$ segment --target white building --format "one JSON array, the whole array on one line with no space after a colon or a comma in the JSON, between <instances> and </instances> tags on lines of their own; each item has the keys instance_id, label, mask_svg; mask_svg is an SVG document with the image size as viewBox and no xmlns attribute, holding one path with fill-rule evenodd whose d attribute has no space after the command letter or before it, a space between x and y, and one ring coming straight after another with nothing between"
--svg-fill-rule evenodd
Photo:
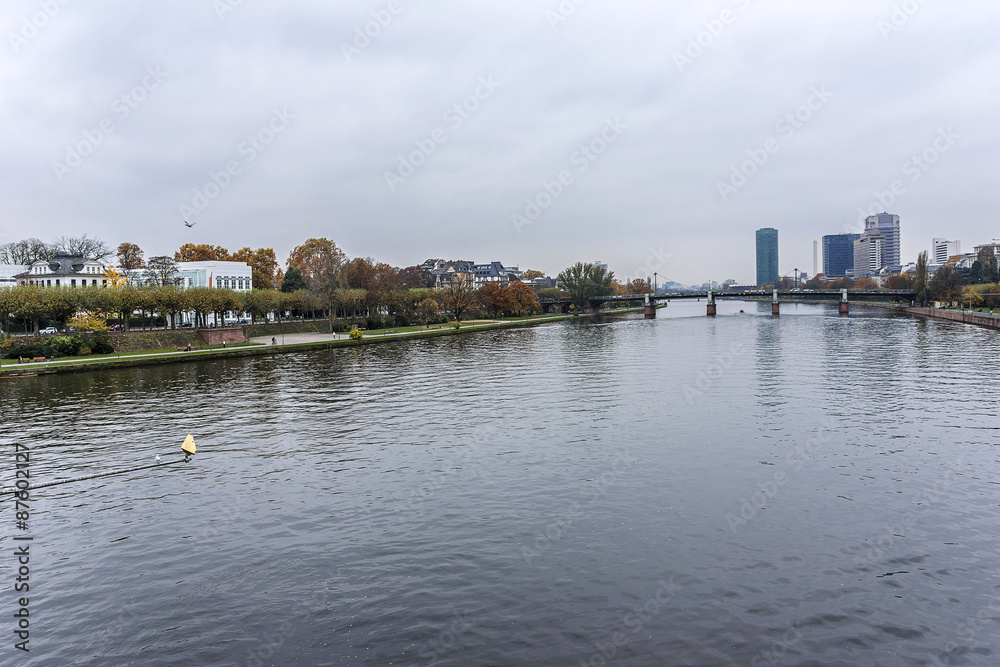
<instances>
[{"instance_id":1,"label":"white building","mask_svg":"<svg viewBox=\"0 0 1000 667\"><path fill-rule=\"evenodd\" d=\"M21 285L31 285L51 287L68 287L101 286L108 284L104 274L105 267L100 261L88 260L80 256L58 255L48 261L40 260L27 267L27 271L16 275L17 282Z\"/></svg>"},{"instance_id":2,"label":"white building","mask_svg":"<svg viewBox=\"0 0 1000 667\"><path fill-rule=\"evenodd\" d=\"M985 244L975 246L973 254L978 258L978 253L984 249L989 248L993 250L994 255L1000 258L1000 241L994 240L993 242Z\"/></svg>"},{"instance_id":3,"label":"white building","mask_svg":"<svg viewBox=\"0 0 1000 667\"><path fill-rule=\"evenodd\" d=\"M961 255L961 241L951 241L941 238L935 238L932 242L932 251L930 261L936 264L945 264L951 256Z\"/></svg>"},{"instance_id":4,"label":"white building","mask_svg":"<svg viewBox=\"0 0 1000 667\"><path fill-rule=\"evenodd\" d=\"M197 288L213 288L230 289L236 291L250 291L252 287L252 268L244 262L218 261L206 261L202 262L177 262L178 271L173 274L172 278L175 284L186 289ZM149 269L130 270L130 282L135 285L158 284L159 277Z\"/></svg>"},{"instance_id":5,"label":"white building","mask_svg":"<svg viewBox=\"0 0 1000 667\"><path fill-rule=\"evenodd\" d=\"M18 282L17 277L18 275L26 272L30 268L25 265L0 265L0 286L16 286Z\"/></svg>"},{"instance_id":6,"label":"white building","mask_svg":"<svg viewBox=\"0 0 1000 667\"><path fill-rule=\"evenodd\" d=\"M865 276L878 276L886 265L885 258L885 239L877 230L869 229L858 239L854 241L854 276L859 278Z\"/></svg>"},{"instance_id":7,"label":"white building","mask_svg":"<svg viewBox=\"0 0 1000 667\"><path fill-rule=\"evenodd\" d=\"M508 284L513 280L520 280L522 273L518 267L506 267L500 262L495 261L488 264L476 265L473 268L475 279L475 288L480 288L488 282L498 282L502 284Z\"/></svg>"}]
</instances>

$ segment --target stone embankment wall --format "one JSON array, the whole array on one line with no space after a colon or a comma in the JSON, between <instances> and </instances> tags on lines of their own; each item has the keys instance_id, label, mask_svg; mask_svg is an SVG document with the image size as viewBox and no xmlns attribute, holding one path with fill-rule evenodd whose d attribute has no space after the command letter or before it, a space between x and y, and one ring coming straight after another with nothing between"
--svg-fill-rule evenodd
<instances>
[{"instance_id":1,"label":"stone embankment wall","mask_svg":"<svg viewBox=\"0 0 1000 667\"><path fill-rule=\"evenodd\" d=\"M1000 316L994 316L984 313L980 313L972 311L958 312L934 309L922 308L906 308L906 312L916 315L950 320L983 326L995 329L1000 329Z\"/></svg>"},{"instance_id":2,"label":"stone embankment wall","mask_svg":"<svg viewBox=\"0 0 1000 667\"><path fill-rule=\"evenodd\" d=\"M199 329L198 331L207 344L212 345L220 345L224 342L229 343L241 343L248 340L242 328L212 328L210 329Z\"/></svg>"}]
</instances>

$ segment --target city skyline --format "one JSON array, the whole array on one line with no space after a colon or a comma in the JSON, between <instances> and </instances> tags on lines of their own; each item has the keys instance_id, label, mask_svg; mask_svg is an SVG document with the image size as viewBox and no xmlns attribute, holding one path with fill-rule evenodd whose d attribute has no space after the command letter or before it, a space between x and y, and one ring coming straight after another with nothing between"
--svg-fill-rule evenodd
<instances>
[{"instance_id":1,"label":"city skyline","mask_svg":"<svg viewBox=\"0 0 1000 667\"><path fill-rule=\"evenodd\" d=\"M345 5L179 2L169 6L57 3L50 17L34 1L16 0L0 9L9 51L0 72L9 100L0 113L5 148L2 243L28 235L50 238L81 232L166 249L188 242L273 247L282 259L299 240L325 235L353 256L372 256L401 267L431 256L499 259L551 272L597 254L622 278L651 275L688 284L728 278L751 283L755 267L745 247L756 227L782 228L783 270L810 268L812 244L823 233L861 232L866 214L890 208L907 222L901 253L911 259L937 237L987 240L997 235L990 175L1000 166L995 119L1000 93L986 87L969 97L962 82L990 80L1000 50L988 29L1000 16L1000 6L979 2L954 8L927 4L903 21L887 5L857 2L806 8L796 3L725 2L728 19L702 4L584 3L563 16L559 6L523 6L497 2L416 4L375 2Z\"/></svg>"}]
</instances>

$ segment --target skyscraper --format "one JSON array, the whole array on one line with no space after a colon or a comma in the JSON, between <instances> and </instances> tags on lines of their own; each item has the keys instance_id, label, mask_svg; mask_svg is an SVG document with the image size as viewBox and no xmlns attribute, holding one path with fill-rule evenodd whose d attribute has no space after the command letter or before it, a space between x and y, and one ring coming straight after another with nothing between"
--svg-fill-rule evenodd
<instances>
[{"instance_id":1,"label":"skyscraper","mask_svg":"<svg viewBox=\"0 0 1000 667\"><path fill-rule=\"evenodd\" d=\"M828 235L823 237L823 264L825 276L832 278L840 278L853 275L854 265L854 241L860 238L860 234L839 234L835 235Z\"/></svg>"},{"instance_id":2,"label":"skyscraper","mask_svg":"<svg viewBox=\"0 0 1000 667\"><path fill-rule=\"evenodd\" d=\"M900 219L898 215L883 213L870 216L866 219L866 227L865 232L877 231L883 240L882 253L882 263L875 272L883 268L887 268L893 272L898 272L901 268L900 239Z\"/></svg>"},{"instance_id":3,"label":"skyscraper","mask_svg":"<svg viewBox=\"0 0 1000 667\"><path fill-rule=\"evenodd\" d=\"M771 228L763 228L756 231L756 253L757 285L773 285L778 277L778 230Z\"/></svg>"}]
</instances>

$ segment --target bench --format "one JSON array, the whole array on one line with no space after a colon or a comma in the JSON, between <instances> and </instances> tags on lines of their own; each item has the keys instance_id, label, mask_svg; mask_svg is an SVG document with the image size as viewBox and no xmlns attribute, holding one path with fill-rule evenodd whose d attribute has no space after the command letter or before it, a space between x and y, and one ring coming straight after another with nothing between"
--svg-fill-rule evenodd
<instances>
[{"instance_id":1,"label":"bench","mask_svg":"<svg viewBox=\"0 0 1000 667\"><path fill-rule=\"evenodd\" d=\"M35 361L45 361L46 359L46 357L42 356L44 357L34 357L30 360Z\"/></svg>"}]
</instances>

